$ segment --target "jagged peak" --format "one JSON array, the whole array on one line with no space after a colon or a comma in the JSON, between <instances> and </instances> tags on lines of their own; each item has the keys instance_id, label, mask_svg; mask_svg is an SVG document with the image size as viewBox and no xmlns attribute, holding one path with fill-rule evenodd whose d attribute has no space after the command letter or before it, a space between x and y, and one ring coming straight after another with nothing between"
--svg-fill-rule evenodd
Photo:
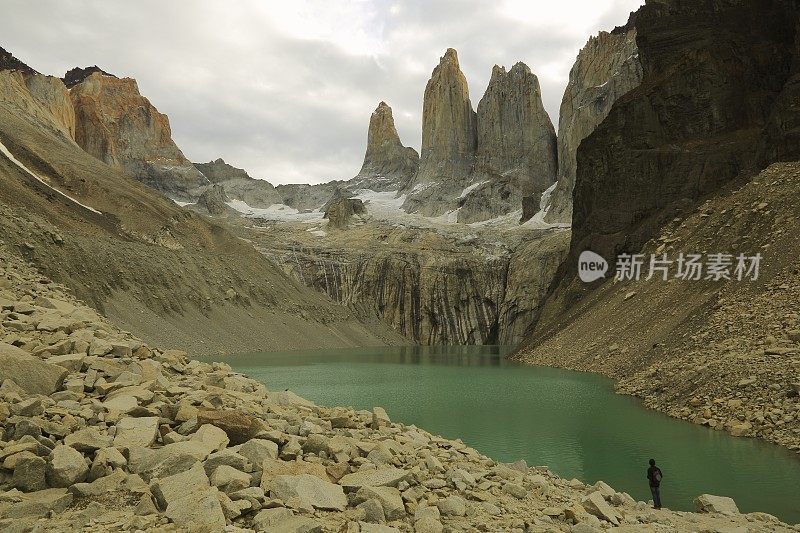
<instances>
[{"instance_id":1,"label":"jagged peak","mask_svg":"<svg viewBox=\"0 0 800 533\"><path fill-rule=\"evenodd\" d=\"M628 32L636 27L636 20L638 11L631 11L628 20L625 25L616 27L609 33L614 34L623 34Z\"/></svg>"},{"instance_id":2,"label":"jagged peak","mask_svg":"<svg viewBox=\"0 0 800 533\"><path fill-rule=\"evenodd\" d=\"M391 119L392 115L392 108L385 101L381 101L378 105L372 115L388 115Z\"/></svg>"},{"instance_id":3,"label":"jagged peak","mask_svg":"<svg viewBox=\"0 0 800 533\"><path fill-rule=\"evenodd\" d=\"M82 68L77 67L68 71L62 79L66 86L70 88L82 82L94 73L99 73L106 76L117 78L117 76L105 71L96 65Z\"/></svg>"},{"instance_id":4,"label":"jagged peak","mask_svg":"<svg viewBox=\"0 0 800 533\"><path fill-rule=\"evenodd\" d=\"M440 65L447 63L451 63L458 67L459 67L459 62L457 52L454 48L447 48L446 52L440 59Z\"/></svg>"},{"instance_id":5,"label":"jagged peak","mask_svg":"<svg viewBox=\"0 0 800 533\"><path fill-rule=\"evenodd\" d=\"M510 71L511 74L522 73L528 75L533 73L530 68L525 62L519 61L513 65Z\"/></svg>"},{"instance_id":6,"label":"jagged peak","mask_svg":"<svg viewBox=\"0 0 800 533\"><path fill-rule=\"evenodd\" d=\"M490 82L498 78L505 76L506 72L506 70L504 66L502 66L495 64L492 69L492 73L490 78Z\"/></svg>"},{"instance_id":7,"label":"jagged peak","mask_svg":"<svg viewBox=\"0 0 800 533\"><path fill-rule=\"evenodd\" d=\"M18 71L30 74L39 74L37 71L18 59L10 52L1 47L0 48L0 70Z\"/></svg>"}]
</instances>

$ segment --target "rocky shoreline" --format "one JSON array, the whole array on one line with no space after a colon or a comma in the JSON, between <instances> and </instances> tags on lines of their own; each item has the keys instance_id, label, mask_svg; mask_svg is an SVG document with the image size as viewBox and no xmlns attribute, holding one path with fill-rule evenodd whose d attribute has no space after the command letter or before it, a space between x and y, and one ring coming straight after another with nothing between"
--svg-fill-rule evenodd
<instances>
[{"instance_id":1,"label":"rocky shoreline","mask_svg":"<svg viewBox=\"0 0 800 533\"><path fill-rule=\"evenodd\" d=\"M270 392L263 384L231 371L227 364L193 361L182 351L154 349L114 326L0 247L0 422L3 430L0 445L0 529L6 531L215 531L345 532L542 531L592 532L616 527L623 531L800 531L764 513L739 514L732 499L705 495L697 500L704 513L656 511L601 482L588 486L578 480L561 479L544 467L497 463L458 441L446 440L413 426L392 423L381 408L366 411L318 406L288 391Z\"/></svg>"}]
</instances>

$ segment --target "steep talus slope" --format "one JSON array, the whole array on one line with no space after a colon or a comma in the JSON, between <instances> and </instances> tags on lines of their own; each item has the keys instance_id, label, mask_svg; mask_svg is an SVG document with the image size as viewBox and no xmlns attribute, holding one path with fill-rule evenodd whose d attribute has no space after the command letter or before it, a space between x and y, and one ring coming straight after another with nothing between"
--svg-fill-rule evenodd
<instances>
[{"instance_id":1,"label":"steep talus slope","mask_svg":"<svg viewBox=\"0 0 800 533\"><path fill-rule=\"evenodd\" d=\"M140 95L136 81L129 78L118 78L98 72L93 72L84 79L71 87L70 92L75 111L76 123L75 140L85 151L109 165L122 170L147 185L174 197L188 198L191 190L209 182L188 160L172 140L168 118L159 112L147 99Z\"/></svg>"},{"instance_id":2,"label":"steep talus slope","mask_svg":"<svg viewBox=\"0 0 800 533\"><path fill-rule=\"evenodd\" d=\"M514 345L521 341L547 290L549 283L567 248L568 232L533 231L525 230L503 232L453 228L440 230L403 228L372 224L354 227L318 238L283 224L267 226L253 237L260 250L303 283L327 294L335 301L345 304L362 317L377 317L408 338L425 345L482 344Z\"/></svg>"},{"instance_id":3,"label":"steep talus slope","mask_svg":"<svg viewBox=\"0 0 800 533\"><path fill-rule=\"evenodd\" d=\"M34 173L34 177L4 155L0 155L0 231L6 244L20 251L46 275L70 287L78 297L145 337L172 346L194 346L196 353L260 349L393 342L400 339L383 326L375 325L375 334L363 327L343 308L290 280L246 243L199 216L183 210L168 199L82 151L28 87L21 72L0 72L0 141L19 162Z\"/></svg>"},{"instance_id":4,"label":"steep talus slope","mask_svg":"<svg viewBox=\"0 0 800 533\"><path fill-rule=\"evenodd\" d=\"M569 81L562 100L559 116L558 149L558 183L550 199L545 220L552 223L570 223L572 214L572 197L576 174L576 156L579 145L605 118L618 98L640 84L642 73L636 42L636 31L632 19L627 26L616 29L610 33L602 32L591 38L581 50L570 72Z\"/></svg>"},{"instance_id":5,"label":"steep talus slope","mask_svg":"<svg viewBox=\"0 0 800 533\"><path fill-rule=\"evenodd\" d=\"M594 291L586 289L581 300L559 316L547 316L535 334L544 340L516 355L529 362L598 372L619 379L618 390L645 398L646 404L675 416L741 435L758 436L800 451L800 403L796 393L800 376L800 318L797 309L800 280L797 258L800 254L800 211L800 163L774 163L748 183L734 183L686 216L670 223L641 250L646 258L641 281L607 282ZM650 254L665 254L675 262L680 254L701 253L763 254L757 281L748 277L739 282L732 273L737 261L734 256L730 281L663 279L658 275L646 282ZM672 264L673 277L678 265Z\"/></svg>"},{"instance_id":6,"label":"steep talus slope","mask_svg":"<svg viewBox=\"0 0 800 533\"><path fill-rule=\"evenodd\" d=\"M476 161L472 181L481 183L461 201L458 217L459 222L471 223L518 210L525 204L538 206L541 195L555 180L557 165L556 135L551 121L543 107L538 79L524 63L518 62L507 73L504 67L494 66L488 87L477 108L478 139Z\"/></svg>"},{"instance_id":7,"label":"steep talus slope","mask_svg":"<svg viewBox=\"0 0 800 533\"><path fill-rule=\"evenodd\" d=\"M798 449L800 442L799 414L789 381L798 381L791 330L796 329L796 315L789 311L797 282L797 165L774 165L757 175L772 160L800 160L797 138L798 14L794 2L773 1L757 3L733 0L692 2L674 1L649 2L637 15L638 47L643 70L643 82L617 100L605 120L578 148L572 238L569 257L560 268L529 345L517 355L528 361L603 372L621 379L621 389L646 397L648 404L679 416L738 434L755 435ZM609 259L612 276L618 252L638 253L644 247L646 273L650 253L668 253L674 262L679 253L763 253L762 277L751 283L672 280L632 283L596 282L590 286L577 280L578 254L589 249ZM738 316L729 302L740 302L744 309ZM739 320L752 320L748 326L734 326ZM775 360L772 355L789 355L787 360Z\"/></svg>"},{"instance_id":8,"label":"steep talus slope","mask_svg":"<svg viewBox=\"0 0 800 533\"><path fill-rule=\"evenodd\" d=\"M558 477L546 467L498 463L461 442L434 435L416 426L391 421L384 409L361 410L340 406L318 406L290 391L268 389L264 383L235 372L225 362L201 362L184 352L153 347L104 320L0 243L0 348L2 388L0 430L5 458L0 473L0 531L135 531L143 533L183 532L328 531L469 531L478 526L489 531L527 530L531 533L570 530L599 531L616 523L625 529L772 532L800 530L764 513L692 513L653 509L601 481L591 485ZM701 500L734 511L735 502L707 495Z\"/></svg>"}]
</instances>

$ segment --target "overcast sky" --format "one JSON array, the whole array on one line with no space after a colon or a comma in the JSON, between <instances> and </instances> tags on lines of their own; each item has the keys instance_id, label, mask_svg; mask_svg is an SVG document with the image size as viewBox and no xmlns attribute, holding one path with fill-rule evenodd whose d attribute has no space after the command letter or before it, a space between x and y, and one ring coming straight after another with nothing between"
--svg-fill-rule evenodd
<instances>
[{"instance_id":1,"label":"overcast sky","mask_svg":"<svg viewBox=\"0 0 800 533\"><path fill-rule=\"evenodd\" d=\"M0 0L0 45L41 73L60 75L73 66L97 65L117 75L137 78L141 92L162 112L169 116L175 141L190 160L203 162L219 157L273 183L325 181L350 178L358 172L363 158L369 115L382 99L390 105L403 143L420 150L422 97L428 77L447 47L456 47L475 108L484 91L494 63L509 67L519 60L529 65L540 81L545 106L556 125L560 102L575 56L590 35L625 23L629 12L644 4L643 0L280 0Z\"/></svg>"}]
</instances>

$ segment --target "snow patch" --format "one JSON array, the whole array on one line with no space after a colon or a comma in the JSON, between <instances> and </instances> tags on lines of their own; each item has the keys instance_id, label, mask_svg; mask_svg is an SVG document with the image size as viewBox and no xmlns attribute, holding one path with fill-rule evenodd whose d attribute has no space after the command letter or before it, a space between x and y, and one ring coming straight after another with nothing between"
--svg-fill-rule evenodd
<instances>
[{"instance_id":1,"label":"snow patch","mask_svg":"<svg viewBox=\"0 0 800 533\"><path fill-rule=\"evenodd\" d=\"M97 214L103 215L99 210L82 203L65 193L55 188L37 175L29 169L22 163L13 156L5 145L0 141L0 152L8 158L14 164L39 182L43 185L77 205Z\"/></svg>"},{"instance_id":2,"label":"snow patch","mask_svg":"<svg viewBox=\"0 0 800 533\"><path fill-rule=\"evenodd\" d=\"M462 200L467 196L474 190L479 187L489 182L485 180L470 185L463 190L457 200Z\"/></svg>"},{"instance_id":3,"label":"snow patch","mask_svg":"<svg viewBox=\"0 0 800 533\"><path fill-rule=\"evenodd\" d=\"M284 204L273 204L266 208L258 208L252 207L242 200L235 199L227 202L227 205L248 218L262 218L267 220L307 222L310 223L317 222L322 219L323 213L317 210L308 212L303 212Z\"/></svg>"},{"instance_id":4,"label":"snow patch","mask_svg":"<svg viewBox=\"0 0 800 533\"><path fill-rule=\"evenodd\" d=\"M555 182L543 192L540 201L540 208L535 215L521 225L525 227L546 229L544 228L569 228L570 224L552 223L545 222L544 218L551 207L550 199L556 187L558 182Z\"/></svg>"}]
</instances>

